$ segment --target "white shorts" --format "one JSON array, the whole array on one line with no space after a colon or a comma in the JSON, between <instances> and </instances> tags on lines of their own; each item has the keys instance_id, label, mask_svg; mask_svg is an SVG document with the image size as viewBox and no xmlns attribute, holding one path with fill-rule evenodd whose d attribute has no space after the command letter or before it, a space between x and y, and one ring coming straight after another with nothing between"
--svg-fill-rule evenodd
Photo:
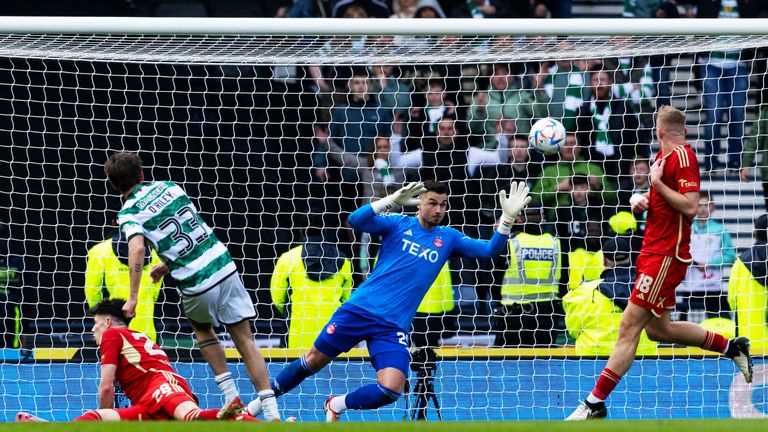
<instances>
[{"instance_id":1,"label":"white shorts","mask_svg":"<svg viewBox=\"0 0 768 432\"><path fill-rule=\"evenodd\" d=\"M254 319L256 315L253 303L244 286L237 271L204 293L194 296L181 296L184 312L189 319L199 324L211 324L215 327L235 324L245 320Z\"/></svg>"}]
</instances>

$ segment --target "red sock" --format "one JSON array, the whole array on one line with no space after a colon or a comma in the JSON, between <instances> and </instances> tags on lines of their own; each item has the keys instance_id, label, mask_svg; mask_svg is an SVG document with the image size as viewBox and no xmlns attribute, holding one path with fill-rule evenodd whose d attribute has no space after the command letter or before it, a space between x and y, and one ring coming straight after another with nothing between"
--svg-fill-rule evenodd
<instances>
[{"instance_id":1,"label":"red sock","mask_svg":"<svg viewBox=\"0 0 768 432\"><path fill-rule=\"evenodd\" d=\"M617 385L621 378L622 377L606 367L600 375L594 389L593 388L592 395L604 402Z\"/></svg>"},{"instance_id":2,"label":"red sock","mask_svg":"<svg viewBox=\"0 0 768 432\"><path fill-rule=\"evenodd\" d=\"M706 331L706 335L700 347L705 350L718 352L719 353L725 353L729 341L730 340L719 334L710 331Z\"/></svg>"},{"instance_id":3,"label":"red sock","mask_svg":"<svg viewBox=\"0 0 768 432\"><path fill-rule=\"evenodd\" d=\"M217 414L219 410L217 409L206 409L204 410L200 410L199 414L197 418L199 420L217 420Z\"/></svg>"},{"instance_id":4,"label":"red sock","mask_svg":"<svg viewBox=\"0 0 768 432\"><path fill-rule=\"evenodd\" d=\"M92 410L87 412L76 418L72 421L101 421L102 419L98 412Z\"/></svg>"}]
</instances>

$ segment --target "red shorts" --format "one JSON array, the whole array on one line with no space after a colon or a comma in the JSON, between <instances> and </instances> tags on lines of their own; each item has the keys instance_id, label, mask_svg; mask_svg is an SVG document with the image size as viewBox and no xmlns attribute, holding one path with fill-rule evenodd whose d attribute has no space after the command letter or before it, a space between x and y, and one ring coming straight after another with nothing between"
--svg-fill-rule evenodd
<instances>
[{"instance_id":1,"label":"red shorts","mask_svg":"<svg viewBox=\"0 0 768 432\"><path fill-rule=\"evenodd\" d=\"M169 420L174 418L173 416L177 407L184 402L192 402L197 404L197 400L185 380L172 373L159 373L150 382L143 396L132 407L117 410L122 420Z\"/></svg>"},{"instance_id":2,"label":"red shorts","mask_svg":"<svg viewBox=\"0 0 768 432\"><path fill-rule=\"evenodd\" d=\"M673 257L646 253L641 253L636 264L637 276L630 300L633 303L650 311L657 317L661 317L667 309L674 309L676 302L675 290L685 277L689 263L683 262Z\"/></svg>"}]
</instances>

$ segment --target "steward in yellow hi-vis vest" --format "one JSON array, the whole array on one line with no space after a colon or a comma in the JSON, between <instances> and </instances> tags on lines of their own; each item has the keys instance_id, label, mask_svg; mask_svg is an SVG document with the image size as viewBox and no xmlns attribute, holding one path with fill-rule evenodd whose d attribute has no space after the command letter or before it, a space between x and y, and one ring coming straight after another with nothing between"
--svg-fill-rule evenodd
<instances>
[{"instance_id":1,"label":"steward in yellow hi-vis vest","mask_svg":"<svg viewBox=\"0 0 768 432\"><path fill-rule=\"evenodd\" d=\"M270 286L271 297L277 309L289 318L288 348L311 348L316 338L333 313L351 294L353 283L351 262L343 256L333 244L325 241L322 235L310 235L304 244L293 248L283 254L278 260L273 273Z\"/></svg>"},{"instance_id":2,"label":"steward in yellow hi-vis vest","mask_svg":"<svg viewBox=\"0 0 768 432\"><path fill-rule=\"evenodd\" d=\"M728 292L728 300L731 308L736 314L736 335L749 338L753 350L760 350L768 348L768 323L766 319L768 308L768 215L762 214L755 222L754 236L757 242L741 254L734 264L729 277Z\"/></svg>"},{"instance_id":3,"label":"steward in yellow hi-vis vest","mask_svg":"<svg viewBox=\"0 0 768 432\"><path fill-rule=\"evenodd\" d=\"M554 344L559 328L558 321L562 321L562 313L558 297L561 272L561 252L559 239L551 234L542 232L541 227L543 215L540 205L531 202L524 213L524 217L518 216L518 224L523 223L523 232L517 234L509 240L509 265L502 282L500 299L501 307L499 311L501 315L497 321L496 345L505 346L548 346Z\"/></svg>"},{"instance_id":4,"label":"steward in yellow hi-vis vest","mask_svg":"<svg viewBox=\"0 0 768 432\"><path fill-rule=\"evenodd\" d=\"M22 254L12 250L11 241L6 237L7 229L6 223L0 218L0 301L2 305L0 315L0 348L22 348L24 344L22 336L24 332L22 320L22 312L21 307L23 298L22 291L24 284L23 276L25 263Z\"/></svg>"},{"instance_id":5,"label":"steward in yellow hi-vis vest","mask_svg":"<svg viewBox=\"0 0 768 432\"><path fill-rule=\"evenodd\" d=\"M563 298L566 328L569 333L576 341L576 352L581 355L611 355L618 337L619 327L623 311L626 307L633 287L635 277L631 262L630 246L624 239L611 239L605 242L603 263L605 270L600 274L600 279L584 282L567 293ZM657 355L657 344L651 341L643 330L637 350L638 355Z\"/></svg>"},{"instance_id":6,"label":"steward in yellow hi-vis vest","mask_svg":"<svg viewBox=\"0 0 768 432\"><path fill-rule=\"evenodd\" d=\"M456 317L447 314L455 308L454 295L450 268L447 261L440 271L437 277L425 296L418 308L412 324L411 339L413 347L421 347L428 346L433 347L438 346L440 339L448 337L456 326Z\"/></svg>"},{"instance_id":7,"label":"steward in yellow hi-vis vest","mask_svg":"<svg viewBox=\"0 0 768 432\"><path fill-rule=\"evenodd\" d=\"M105 290L108 298L117 298L128 299L130 291L130 277L128 263L128 244L120 231L114 236L95 245L88 252L85 277L85 293L89 308L93 307L103 299ZM156 331L154 323L154 307L162 286L162 281L155 283L151 282L150 271L153 266L162 262L154 250L148 247L145 250L144 270L142 274L138 300L135 317L131 320L129 328L145 334L153 340L157 340Z\"/></svg>"}]
</instances>

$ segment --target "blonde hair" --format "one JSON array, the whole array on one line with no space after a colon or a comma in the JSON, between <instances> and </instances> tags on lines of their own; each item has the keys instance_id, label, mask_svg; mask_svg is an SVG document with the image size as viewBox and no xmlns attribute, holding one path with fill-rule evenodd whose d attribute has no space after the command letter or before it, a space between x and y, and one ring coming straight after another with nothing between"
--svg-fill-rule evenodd
<instances>
[{"instance_id":1,"label":"blonde hair","mask_svg":"<svg viewBox=\"0 0 768 432\"><path fill-rule=\"evenodd\" d=\"M657 111L657 116L656 120L657 126L663 128L665 132L668 132L674 135L685 137L685 130L686 118L684 113L678 109L671 106L663 105Z\"/></svg>"}]
</instances>

